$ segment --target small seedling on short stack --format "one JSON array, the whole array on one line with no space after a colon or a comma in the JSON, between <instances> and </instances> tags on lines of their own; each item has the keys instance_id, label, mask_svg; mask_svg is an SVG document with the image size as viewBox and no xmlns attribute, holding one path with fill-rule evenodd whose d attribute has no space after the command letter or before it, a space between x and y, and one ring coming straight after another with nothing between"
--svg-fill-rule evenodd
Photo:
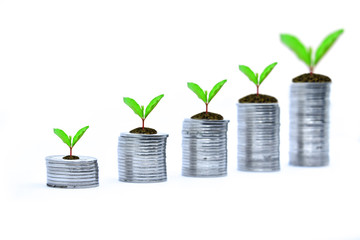
<instances>
[{"instance_id":1,"label":"small seedling on short stack","mask_svg":"<svg viewBox=\"0 0 360 240\"><path fill-rule=\"evenodd\" d=\"M239 65L239 68L241 72L242 72L256 85L257 89L257 96L259 96L259 88L261 84L273 69L277 64L277 62L274 62L265 68L263 72L261 74L259 79L258 73L254 74L254 72L248 67L244 65Z\"/></svg>"},{"instance_id":2,"label":"small seedling on short stack","mask_svg":"<svg viewBox=\"0 0 360 240\"><path fill-rule=\"evenodd\" d=\"M208 105L210 102L219 91L222 87L227 81L228 80L223 80L216 84L212 89L208 95L208 92L203 90L200 86L194 83L190 82L187 83L188 88L192 90L205 104L206 106L206 115L208 112Z\"/></svg>"},{"instance_id":3,"label":"small seedling on short stack","mask_svg":"<svg viewBox=\"0 0 360 240\"><path fill-rule=\"evenodd\" d=\"M89 127L90 126L86 126L86 127L81 128L75 135L73 139L72 136L68 136L64 131L60 129L54 128L54 132L65 144L69 146L70 150L70 155L64 157L64 159L79 159L79 157L75 156L72 155L72 150L75 145L78 141L83 135Z\"/></svg>"},{"instance_id":4,"label":"small seedling on short stack","mask_svg":"<svg viewBox=\"0 0 360 240\"><path fill-rule=\"evenodd\" d=\"M150 113L156 106L159 102L164 96L164 94L162 94L152 99L145 109L143 105L140 108L140 106L134 99L126 97L123 98L124 103L128 105L134 112L136 114L142 119L142 131L146 130L145 129L144 124L145 120Z\"/></svg>"}]
</instances>

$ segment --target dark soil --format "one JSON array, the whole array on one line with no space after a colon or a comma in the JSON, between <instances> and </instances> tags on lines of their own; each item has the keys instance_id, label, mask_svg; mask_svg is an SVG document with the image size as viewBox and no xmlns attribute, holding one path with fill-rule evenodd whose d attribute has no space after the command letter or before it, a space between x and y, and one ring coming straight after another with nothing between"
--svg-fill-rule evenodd
<instances>
[{"instance_id":1,"label":"dark soil","mask_svg":"<svg viewBox=\"0 0 360 240\"><path fill-rule=\"evenodd\" d=\"M71 156L69 155L66 156L62 158L68 160L75 160L79 159L79 157L74 155Z\"/></svg>"},{"instance_id":2,"label":"dark soil","mask_svg":"<svg viewBox=\"0 0 360 240\"><path fill-rule=\"evenodd\" d=\"M206 113L207 112L203 112L199 113L191 117L191 119L195 119L208 120L223 120L223 116L222 116L219 114L214 113L210 112Z\"/></svg>"},{"instance_id":3,"label":"dark soil","mask_svg":"<svg viewBox=\"0 0 360 240\"><path fill-rule=\"evenodd\" d=\"M255 94L251 94L239 99L239 103L276 103L279 101L276 98L268 95L260 94L259 95Z\"/></svg>"},{"instance_id":4,"label":"dark soil","mask_svg":"<svg viewBox=\"0 0 360 240\"><path fill-rule=\"evenodd\" d=\"M296 77L293 80L293 82L331 82L331 79L328 77L323 75L317 74L313 74L307 73Z\"/></svg>"},{"instance_id":5,"label":"dark soil","mask_svg":"<svg viewBox=\"0 0 360 240\"><path fill-rule=\"evenodd\" d=\"M157 134L157 131L154 129L150 128L146 128L146 126L143 130L142 127L138 127L140 128L136 128L130 131L130 133L139 134Z\"/></svg>"}]
</instances>

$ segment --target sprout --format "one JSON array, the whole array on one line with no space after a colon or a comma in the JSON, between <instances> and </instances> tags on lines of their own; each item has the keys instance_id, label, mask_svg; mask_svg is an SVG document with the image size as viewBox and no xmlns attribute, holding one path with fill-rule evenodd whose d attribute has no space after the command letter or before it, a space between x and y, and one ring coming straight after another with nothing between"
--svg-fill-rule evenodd
<instances>
[{"instance_id":1,"label":"sprout","mask_svg":"<svg viewBox=\"0 0 360 240\"><path fill-rule=\"evenodd\" d=\"M320 60L334 43L337 39L344 31L343 29L340 29L328 35L323 41L317 49L315 53L315 55L313 55L311 46L307 50L306 48L297 37L287 34L282 34L280 35L281 41L293 51L297 56L300 59L308 66L310 70L310 74L312 74L315 66L317 65Z\"/></svg>"},{"instance_id":2,"label":"sprout","mask_svg":"<svg viewBox=\"0 0 360 240\"><path fill-rule=\"evenodd\" d=\"M208 105L210 102L219 91L222 87L227 81L228 80L224 80L222 81L221 81L214 86L210 92L209 94L209 96L207 91L202 90L200 86L194 83L190 82L187 83L188 88L192 90L205 104L206 106L206 115L208 112Z\"/></svg>"},{"instance_id":3,"label":"sprout","mask_svg":"<svg viewBox=\"0 0 360 240\"><path fill-rule=\"evenodd\" d=\"M83 135L89 127L90 126L86 126L86 127L81 128L75 135L73 139L72 138L72 137L67 135L64 131L60 129L54 128L54 132L65 144L69 146L70 150L70 155L68 156L72 157L72 149L74 146Z\"/></svg>"},{"instance_id":4,"label":"sprout","mask_svg":"<svg viewBox=\"0 0 360 240\"><path fill-rule=\"evenodd\" d=\"M257 96L259 96L259 88L261 84L273 69L277 64L277 62L275 62L271 64L264 69L260 76L260 78L258 77L258 73L254 74L254 72L248 67L243 65L239 65L239 68L241 72L242 72L256 85L257 89Z\"/></svg>"},{"instance_id":5,"label":"sprout","mask_svg":"<svg viewBox=\"0 0 360 240\"><path fill-rule=\"evenodd\" d=\"M145 106L141 106L133 99L125 97L123 99L124 103L128 105L142 120L142 128L144 131L144 122L147 117L149 114L156 106L164 95L163 93L162 95L160 95L151 100L145 110L144 107Z\"/></svg>"}]
</instances>

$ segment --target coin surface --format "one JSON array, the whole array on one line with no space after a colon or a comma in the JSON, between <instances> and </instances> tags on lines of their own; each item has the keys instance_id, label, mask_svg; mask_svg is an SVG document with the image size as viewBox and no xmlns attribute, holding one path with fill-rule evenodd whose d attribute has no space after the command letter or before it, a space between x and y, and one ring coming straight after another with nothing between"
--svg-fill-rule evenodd
<instances>
[{"instance_id":1,"label":"coin surface","mask_svg":"<svg viewBox=\"0 0 360 240\"><path fill-rule=\"evenodd\" d=\"M329 163L329 107L330 101L329 99L331 83L292 83L290 89L290 149L289 153L290 161L290 165L297 166L327 166Z\"/></svg>"},{"instance_id":2,"label":"coin surface","mask_svg":"<svg viewBox=\"0 0 360 240\"><path fill-rule=\"evenodd\" d=\"M55 155L46 157L47 175L47 186L51 187L62 188L86 188L95 187L99 186L99 173L97 159L92 157L84 156L79 156L80 159L74 160L69 160L63 159L64 155Z\"/></svg>"},{"instance_id":3,"label":"coin surface","mask_svg":"<svg viewBox=\"0 0 360 240\"><path fill-rule=\"evenodd\" d=\"M162 182L167 180L166 163L166 141L169 134L143 134L121 133L118 140L118 167L119 181L126 182L141 183Z\"/></svg>"},{"instance_id":4,"label":"coin surface","mask_svg":"<svg viewBox=\"0 0 360 240\"><path fill-rule=\"evenodd\" d=\"M182 143L182 175L190 177L219 177L227 175L227 138L228 120L210 120L184 119L182 134L183 138Z\"/></svg>"},{"instance_id":5,"label":"coin surface","mask_svg":"<svg viewBox=\"0 0 360 240\"><path fill-rule=\"evenodd\" d=\"M278 103L237 103L238 115L238 170L243 171L265 172L274 171L280 171L279 154L279 145L280 141L279 137L280 123L280 111Z\"/></svg>"}]
</instances>

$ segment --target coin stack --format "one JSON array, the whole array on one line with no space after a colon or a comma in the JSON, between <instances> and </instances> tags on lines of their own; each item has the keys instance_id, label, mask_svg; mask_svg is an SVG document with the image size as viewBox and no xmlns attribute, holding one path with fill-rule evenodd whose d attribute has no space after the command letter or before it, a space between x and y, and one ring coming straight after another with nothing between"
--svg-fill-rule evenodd
<instances>
[{"instance_id":1,"label":"coin stack","mask_svg":"<svg viewBox=\"0 0 360 240\"><path fill-rule=\"evenodd\" d=\"M166 140L169 134L143 134L121 133L118 142L118 165L119 181L137 183L143 183L162 182L167 180L166 165Z\"/></svg>"},{"instance_id":2,"label":"coin stack","mask_svg":"<svg viewBox=\"0 0 360 240\"><path fill-rule=\"evenodd\" d=\"M190 177L219 177L227 175L227 131L229 120L210 120L184 119L182 134L183 135L182 148L183 161L182 162L182 175Z\"/></svg>"},{"instance_id":3,"label":"coin stack","mask_svg":"<svg viewBox=\"0 0 360 240\"><path fill-rule=\"evenodd\" d=\"M84 156L79 156L80 159L74 160L69 160L63 159L64 155L55 155L46 157L47 175L47 186L51 187L62 188L88 188L95 187L99 186L98 173L98 166L97 159L92 157Z\"/></svg>"},{"instance_id":4,"label":"coin stack","mask_svg":"<svg viewBox=\"0 0 360 240\"><path fill-rule=\"evenodd\" d=\"M279 156L279 140L280 118L280 110L277 103L263 103L259 104L255 103L237 103L238 115L238 170L243 171L265 172L274 171L280 171Z\"/></svg>"},{"instance_id":5,"label":"coin stack","mask_svg":"<svg viewBox=\"0 0 360 240\"><path fill-rule=\"evenodd\" d=\"M329 164L329 107L330 83L292 83L290 91L290 165L297 166L325 166Z\"/></svg>"}]
</instances>

